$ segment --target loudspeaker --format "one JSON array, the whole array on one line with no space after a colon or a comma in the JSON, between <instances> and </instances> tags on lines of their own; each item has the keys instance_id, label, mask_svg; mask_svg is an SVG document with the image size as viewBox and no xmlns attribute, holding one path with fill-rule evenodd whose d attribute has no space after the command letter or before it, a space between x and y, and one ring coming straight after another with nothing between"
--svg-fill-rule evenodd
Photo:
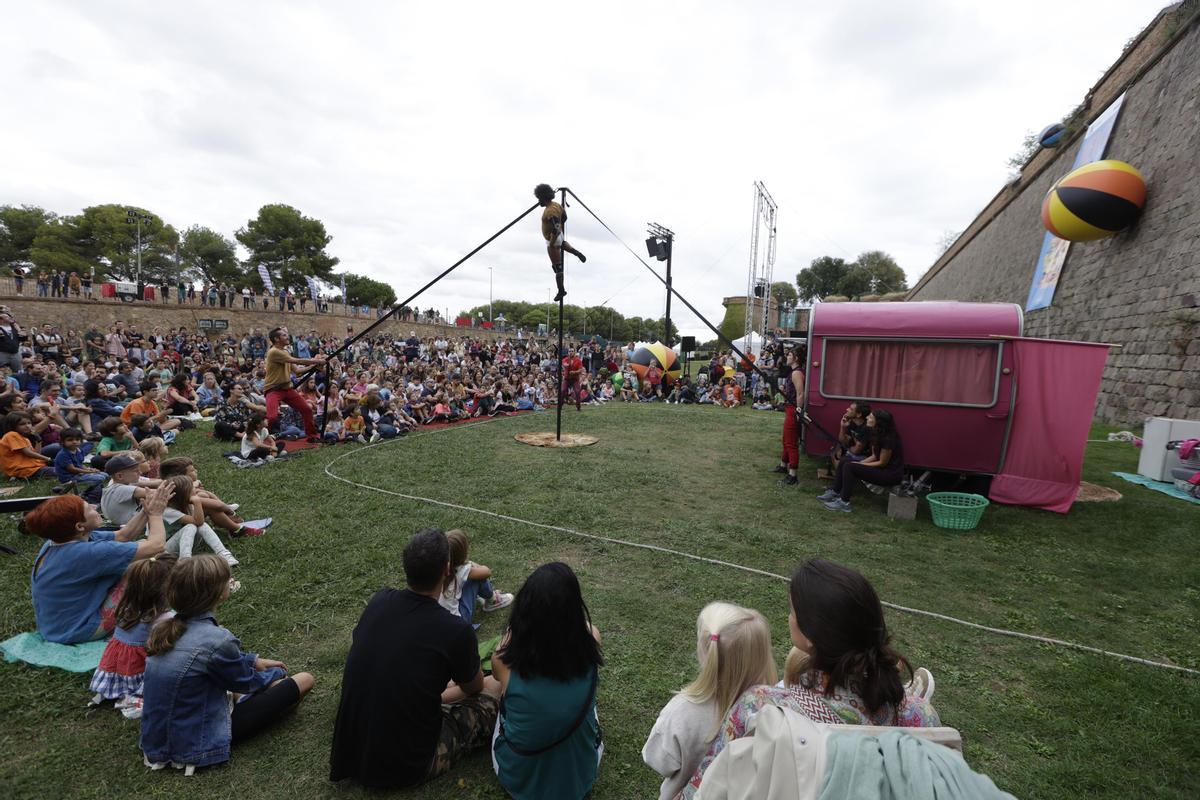
<instances>
[{"instance_id":1,"label":"loudspeaker","mask_svg":"<svg viewBox=\"0 0 1200 800\"><path fill-rule=\"evenodd\" d=\"M658 238L653 236L645 240L647 251L649 256L659 261L663 261L667 260L669 254L670 244L668 240Z\"/></svg>"},{"instance_id":2,"label":"loudspeaker","mask_svg":"<svg viewBox=\"0 0 1200 800\"><path fill-rule=\"evenodd\" d=\"M761 283L755 285L753 289L753 293L756 298L760 298L764 296L766 289L765 285Z\"/></svg>"},{"instance_id":3,"label":"loudspeaker","mask_svg":"<svg viewBox=\"0 0 1200 800\"><path fill-rule=\"evenodd\" d=\"M696 350L696 340L694 336L683 336L681 340L681 350L684 352L692 352Z\"/></svg>"}]
</instances>

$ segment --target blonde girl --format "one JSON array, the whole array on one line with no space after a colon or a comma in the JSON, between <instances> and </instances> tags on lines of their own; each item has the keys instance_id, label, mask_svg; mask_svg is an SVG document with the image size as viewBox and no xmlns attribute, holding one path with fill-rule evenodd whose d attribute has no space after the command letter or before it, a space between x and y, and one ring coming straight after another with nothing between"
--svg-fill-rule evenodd
<instances>
[{"instance_id":1,"label":"blonde girl","mask_svg":"<svg viewBox=\"0 0 1200 800\"><path fill-rule=\"evenodd\" d=\"M776 683L777 674L772 651L769 625L760 612L727 603L713 602L702 610L697 621L697 657L700 673L663 708L642 750L643 761L663 777L659 797L664 800L675 797L685 786L719 732L722 720L738 698L751 686Z\"/></svg>"},{"instance_id":2,"label":"blonde girl","mask_svg":"<svg viewBox=\"0 0 1200 800\"><path fill-rule=\"evenodd\" d=\"M169 450L163 438L152 436L140 441L137 448L144 457L148 468L145 477L153 479L159 479L159 466L162 460L167 457Z\"/></svg>"}]
</instances>

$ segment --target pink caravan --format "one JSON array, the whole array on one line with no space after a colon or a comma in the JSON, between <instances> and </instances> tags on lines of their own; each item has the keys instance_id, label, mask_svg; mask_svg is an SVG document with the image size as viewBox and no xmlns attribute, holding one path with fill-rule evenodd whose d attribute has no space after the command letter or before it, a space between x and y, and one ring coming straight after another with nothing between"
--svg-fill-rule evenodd
<instances>
[{"instance_id":1,"label":"pink caravan","mask_svg":"<svg viewBox=\"0 0 1200 800\"><path fill-rule=\"evenodd\" d=\"M1066 512L1077 495L1084 451L1108 346L1086 343L1024 338L1022 308L1013 304L941 302L823 303L815 306L810 317L805 410L818 427L805 426L804 451L817 457L828 452L831 443L819 430L836 433L848 402L860 400L892 412L902 439L906 465L911 469L995 476L988 497L998 502Z\"/></svg>"}]
</instances>

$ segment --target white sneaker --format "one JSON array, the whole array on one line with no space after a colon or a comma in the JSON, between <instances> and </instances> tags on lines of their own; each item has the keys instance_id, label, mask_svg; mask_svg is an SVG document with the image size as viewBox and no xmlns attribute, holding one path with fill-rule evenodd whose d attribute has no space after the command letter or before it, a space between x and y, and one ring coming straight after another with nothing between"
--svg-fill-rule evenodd
<instances>
[{"instance_id":1,"label":"white sneaker","mask_svg":"<svg viewBox=\"0 0 1200 800\"><path fill-rule=\"evenodd\" d=\"M240 563L232 553L230 550L226 550L223 552L218 554L225 560L226 560L229 566L235 566Z\"/></svg>"},{"instance_id":2,"label":"white sneaker","mask_svg":"<svg viewBox=\"0 0 1200 800\"><path fill-rule=\"evenodd\" d=\"M369 439L370 443L375 443L381 440L382 438L381 434L377 431L374 431Z\"/></svg>"},{"instance_id":3,"label":"white sneaker","mask_svg":"<svg viewBox=\"0 0 1200 800\"><path fill-rule=\"evenodd\" d=\"M361 434L357 436L355 441L365 444L367 443L367 441L364 435Z\"/></svg>"},{"instance_id":4,"label":"white sneaker","mask_svg":"<svg viewBox=\"0 0 1200 800\"><path fill-rule=\"evenodd\" d=\"M839 497L833 500L822 503L828 510L846 513L852 513L852 508L850 503Z\"/></svg>"},{"instance_id":5,"label":"white sneaker","mask_svg":"<svg viewBox=\"0 0 1200 800\"><path fill-rule=\"evenodd\" d=\"M513 594L495 590L492 598L484 602L482 608L483 612L489 612L498 610L506 607L512 604L514 600Z\"/></svg>"}]
</instances>

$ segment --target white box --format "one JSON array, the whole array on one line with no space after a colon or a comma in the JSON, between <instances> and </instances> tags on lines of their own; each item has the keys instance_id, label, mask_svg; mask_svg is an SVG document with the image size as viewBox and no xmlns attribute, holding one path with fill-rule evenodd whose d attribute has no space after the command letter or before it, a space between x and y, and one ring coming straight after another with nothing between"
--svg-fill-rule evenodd
<instances>
[{"instance_id":1,"label":"white box","mask_svg":"<svg viewBox=\"0 0 1200 800\"><path fill-rule=\"evenodd\" d=\"M1200 439L1200 420L1184 420L1165 418L1147 418L1143 435L1143 445L1139 459L1138 474L1156 481L1172 481L1171 470L1182 465L1177 452L1165 449L1168 442L1192 439Z\"/></svg>"}]
</instances>

